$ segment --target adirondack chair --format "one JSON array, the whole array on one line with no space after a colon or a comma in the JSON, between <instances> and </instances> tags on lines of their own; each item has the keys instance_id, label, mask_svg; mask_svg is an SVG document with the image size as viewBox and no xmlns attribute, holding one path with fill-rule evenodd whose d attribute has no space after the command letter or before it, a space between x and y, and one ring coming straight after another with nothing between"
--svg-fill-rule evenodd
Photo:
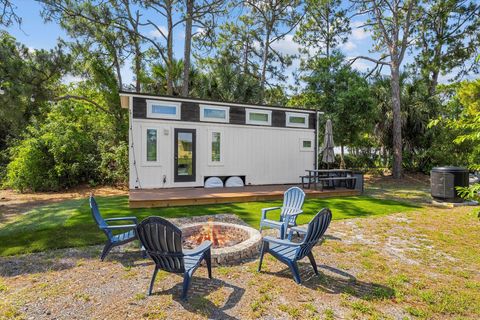
<instances>
[{"instance_id":1,"label":"adirondack chair","mask_svg":"<svg viewBox=\"0 0 480 320\"><path fill-rule=\"evenodd\" d=\"M200 264L202 260L206 260L209 278L212 278L211 265L211 242L207 240L203 242L197 247L191 250L184 250L182 247L182 231L172 223L160 217L149 217L141 222L137 227L137 233L141 242L145 248L147 253L155 263L155 268L148 291L148 295L151 295L158 270L161 269L173 273L183 274L184 278L183 285L182 299L186 300L188 290L191 280L193 274Z\"/></svg>"},{"instance_id":2,"label":"adirondack chair","mask_svg":"<svg viewBox=\"0 0 480 320\"><path fill-rule=\"evenodd\" d=\"M258 270L260 273L263 260L264 254L269 253L282 262L288 265L293 275L295 281L299 284L301 283L300 275L298 270L297 261L307 256L314 270L315 274L318 274L317 266L311 249L316 245L325 232L329 225L332 218L331 210L324 208L311 220L306 230L297 227L292 231L306 232L302 242L296 243L286 239L279 239L267 236L263 238L262 246Z\"/></svg>"},{"instance_id":3,"label":"adirondack chair","mask_svg":"<svg viewBox=\"0 0 480 320\"><path fill-rule=\"evenodd\" d=\"M295 187L290 187L284 194L284 199L282 207L276 207L266 208L262 209L262 214L260 224L260 233L264 227L268 227L278 229L280 233L280 238L284 239L288 228L296 225L296 221L298 214L303 213L302 208L305 198L305 194L301 188ZM278 221L270 219L267 219L267 212L274 210L281 210L280 215L280 220Z\"/></svg>"},{"instance_id":4,"label":"adirondack chair","mask_svg":"<svg viewBox=\"0 0 480 320\"><path fill-rule=\"evenodd\" d=\"M124 217L110 218L104 219L101 215L97 205L96 201L93 196L90 196L89 201L92 215L97 225L105 234L107 238L107 241L101 254L100 259L103 261L113 247L114 247L128 243L137 239L135 228L138 223L136 217ZM115 221L131 221L131 224L123 225L109 225L108 222L112 222ZM126 230L126 232L115 234L111 232L116 230Z\"/></svg>"}]
</instances>

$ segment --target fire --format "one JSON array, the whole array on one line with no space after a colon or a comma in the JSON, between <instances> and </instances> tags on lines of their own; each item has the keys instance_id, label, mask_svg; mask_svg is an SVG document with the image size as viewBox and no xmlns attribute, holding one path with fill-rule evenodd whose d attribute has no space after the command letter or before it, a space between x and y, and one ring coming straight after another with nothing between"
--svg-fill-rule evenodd
<instances>
[{"instance_id":1,"label":"fire","mask_svg":"<svg viewBox=\"0 0 480 320\"><path fill-rule=\"evenodd\" d=\"M228 240L226 236L220 232L219 231L217 226L215 226L212 219L210 219L206 225L202 227L202 228L198 235L196 236L195 241L199 244L206 240L208 240L212 242L213 246L218 247L225 245Z\"/></svg>"}]
</instances>

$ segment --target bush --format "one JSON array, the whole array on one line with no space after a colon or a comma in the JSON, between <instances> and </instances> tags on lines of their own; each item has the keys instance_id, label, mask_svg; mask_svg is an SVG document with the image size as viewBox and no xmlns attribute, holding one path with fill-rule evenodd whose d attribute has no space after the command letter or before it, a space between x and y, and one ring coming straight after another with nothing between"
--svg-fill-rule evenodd
<instances>
[{"instance_id":1,"label":"bush","mask_svg":"<svg viewBox=\"0 0 480 320\"><path fill-rule=\"evenodd\" d=\"M127 182L128 172L128 145L125 141L115 142L114 130L108 124L114 122L106 114L97 112L91 105L72 101L63 101L56 106L52 107L44 121L36 127L32 125L28 129L24 139L19 141L17 145L10 149L11 161L8 165L6 171L5 186L22 191L28 190L35 191L53 191L85 183L95 184L106 183L121 184Z\"/></svg>"}]
</instances>

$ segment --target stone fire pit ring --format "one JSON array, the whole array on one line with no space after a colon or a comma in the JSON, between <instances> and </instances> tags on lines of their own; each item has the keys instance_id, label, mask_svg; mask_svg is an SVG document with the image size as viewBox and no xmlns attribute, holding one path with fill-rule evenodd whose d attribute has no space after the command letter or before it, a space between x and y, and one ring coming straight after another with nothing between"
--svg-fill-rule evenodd
<instances>
[{"instance_id":1,"label":"stone fire pit ring","mask_svg":"<svg viewBox=\"0 0 480 320\"><path fill-rule=\"evenodd\" d=\"M214 266L238 264L259 254L262 238L260 232L257 230L248 226L238 224L215 221L211 222L218 231L224 233L234 234L241 239L241 242L234 245L220 248L212 248L212 265ZM186 238L192 235L199 233L206 224L206 222L201 223L194 223L185 225L181 227L182 233L182 237Z\"/></svg>"}]
</instances>

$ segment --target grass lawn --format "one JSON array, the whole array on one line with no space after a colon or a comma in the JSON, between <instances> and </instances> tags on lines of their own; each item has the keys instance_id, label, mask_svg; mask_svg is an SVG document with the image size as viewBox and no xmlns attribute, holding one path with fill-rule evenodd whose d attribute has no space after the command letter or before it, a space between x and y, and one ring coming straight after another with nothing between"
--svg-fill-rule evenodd
<instances>
[{"instance_id":1,"label":"grass lawn","mask_svg":"<svg viewBox=\"0 0 480 320\"><path fill-rule=\"evenodd\" d=\"M35 209L20 216L15 220L0 227L0 256L4 256L41 251L49 249L83 246L103 243L105 239L103 233L99 231L92 219L87 199L65 201ZM226 213L234 213L256 229L259 225L261 208L281 205L281 201L237 203L201 206L143 209L128 209L128 196L111 196L109 197L96 197L103 217L135 216L141 219L154 215L170 218ZM410 211L419 207L413 204L385 199L378 199L367 196L332 198L322 199L307 199L303 208L305 213L298 217L298 224L307 223L322 207L329 207L332 211L334 220L358 217L363 217ZM273 213L270 217L276 217Z\"/></svg>"}]
</instances>

